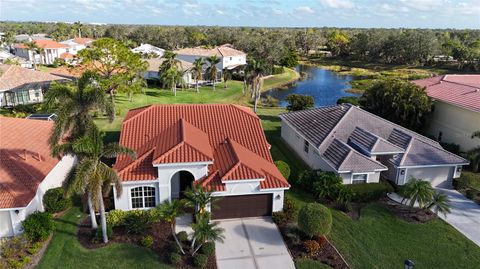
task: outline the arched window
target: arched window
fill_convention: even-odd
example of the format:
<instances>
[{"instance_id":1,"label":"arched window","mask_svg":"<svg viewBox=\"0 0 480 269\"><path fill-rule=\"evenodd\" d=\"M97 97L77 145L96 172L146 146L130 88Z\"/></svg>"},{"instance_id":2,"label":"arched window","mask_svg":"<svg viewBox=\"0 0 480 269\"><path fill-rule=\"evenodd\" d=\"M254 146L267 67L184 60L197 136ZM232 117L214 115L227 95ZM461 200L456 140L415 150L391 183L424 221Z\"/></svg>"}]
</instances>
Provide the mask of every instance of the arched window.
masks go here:
<instances>
[{"instance_id":1,"label":"arched window","mask_svg":"<svg viewBox=\"0 0 480 269\"><path fill-rule=\"evenodd\" d=\"M146 186L142 186L140 187L136 187L131 189L131 202L132 208L136 209L141 208L151 208L156 206L155 188L154 187Z\"/></svg>"}]
</instances>

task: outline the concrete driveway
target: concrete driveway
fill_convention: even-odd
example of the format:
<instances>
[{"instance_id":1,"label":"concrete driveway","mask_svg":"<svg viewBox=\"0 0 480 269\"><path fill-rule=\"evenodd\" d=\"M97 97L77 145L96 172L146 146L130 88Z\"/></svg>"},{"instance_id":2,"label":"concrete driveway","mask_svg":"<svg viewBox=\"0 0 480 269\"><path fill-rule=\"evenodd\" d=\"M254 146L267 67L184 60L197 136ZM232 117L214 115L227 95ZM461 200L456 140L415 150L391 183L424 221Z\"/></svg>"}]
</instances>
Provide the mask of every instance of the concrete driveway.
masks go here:
<instances>
[{"instance_id":1,"label":"concrete driveway","mask_svg":"<svg viewBox=\"0 0 480 269\"><path fill-rule=\"evenodd\" d=\"M216 252L217 264L219 269L229 269L233 268L248 269L269 269L273 268L278 269L295 269L294 263L286 247L282 237L277 227L270 218L246 218L244 219L226 220L220 221L219 226L225 229L225 238L224 243L216 243Z\"/></svg>"},{"instance_id":2,"label":"concrete driveway","mask_svg":"<svg viewBox=\"0 0 480 269\"><path fill-rule=\"evenodd\" d=\"M463 195L455 190L440 188L436 189L448 195L451 201L451 213L447 215L446 219L441 213L439 216L472 241L480 247L480 205L477 204L463 196Z\"/></svg>"}]
</instances>

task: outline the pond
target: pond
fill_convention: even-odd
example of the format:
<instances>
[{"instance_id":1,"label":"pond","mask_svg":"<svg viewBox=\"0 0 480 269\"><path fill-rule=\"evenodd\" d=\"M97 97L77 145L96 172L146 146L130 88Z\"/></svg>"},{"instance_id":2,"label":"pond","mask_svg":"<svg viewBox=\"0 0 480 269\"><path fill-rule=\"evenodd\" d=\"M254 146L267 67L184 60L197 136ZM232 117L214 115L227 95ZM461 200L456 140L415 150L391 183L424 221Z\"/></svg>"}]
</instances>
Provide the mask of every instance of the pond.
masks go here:
<instances>
[{"instance_id":1,"label":"pond","mask_svg":"<svg viewBox=\"0 0 480 269\"><path fill-rule=\"evenodd\" d=\"M345 91L351 88L349 82L353 80L353 76L347 76L339 75L332 71L313 66L303 65L299 65L295 69L302 74L306 74L306 78L293 83L285 88L279 89L273 89L264 93L264 97L271 96L280 101L279 105L283 107L288 105L285 99L289 94L298 94L309 95L314 97L315 107L330 105L335 105L338 99L345 96L359 96L356 94L350 93Z\"/></svg>"}]
</instances>

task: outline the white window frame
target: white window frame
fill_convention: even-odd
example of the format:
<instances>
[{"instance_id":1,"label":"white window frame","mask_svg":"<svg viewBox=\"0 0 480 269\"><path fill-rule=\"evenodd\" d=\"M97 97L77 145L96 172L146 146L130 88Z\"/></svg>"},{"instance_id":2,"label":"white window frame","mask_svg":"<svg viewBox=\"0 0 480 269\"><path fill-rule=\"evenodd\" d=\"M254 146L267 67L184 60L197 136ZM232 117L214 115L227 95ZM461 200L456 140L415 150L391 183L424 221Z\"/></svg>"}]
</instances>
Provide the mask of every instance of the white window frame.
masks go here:
<instances>
[{"instance_id":1,"label":"white window frame","mask_svg":"<svg viewBox=\"0 0 480 269\"><path fill-rule=\"evenodd\" d=\"M157 198L157 188L153 185L142 185L140 186L133 186L130 188L129 189L128 193L129 205L130 209L135 210L149 209L154 208L157 204L158 199ZM154 189L155 206L153 207L145 207L145 201L144 188L146 187L150 187ZM141 199L142 197L142 203L143 207L139 207L135 208L133 207L132 198L132 190L136 189L137 188L142 188L142 194ZM146 197L150 197L152 196L148 196ZM136 197L134 198L138 198L140 197Z\"/></svg>"},{"instance_id":2,"label":"white window frame","mask_svg":"<svg viewBox=\"0 0 480 269\"><path fill-rule=\"evenodd\" d=\"M369 175L371 174L367 173L352 173L351 178L351 184L363 184L361 183L354 183L354 176L362 175L366 175L365 182L363 183L368 183L369 181Z\"/></svg>"}]
</instances>

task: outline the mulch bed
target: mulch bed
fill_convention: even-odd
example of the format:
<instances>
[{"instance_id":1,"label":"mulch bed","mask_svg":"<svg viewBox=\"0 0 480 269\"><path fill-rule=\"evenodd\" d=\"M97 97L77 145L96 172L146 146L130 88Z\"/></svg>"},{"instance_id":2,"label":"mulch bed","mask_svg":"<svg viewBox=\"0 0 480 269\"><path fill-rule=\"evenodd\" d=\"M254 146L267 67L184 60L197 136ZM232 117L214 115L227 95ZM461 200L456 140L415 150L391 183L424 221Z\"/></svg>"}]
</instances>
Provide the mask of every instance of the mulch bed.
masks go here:
<instances>
[{"instance_id":1,"label":"mulch bed","mask_svg":"<svg viewBox=\"0 0 480 269\"><path fill-rule=\"evenodd\" d=\"M113 235L109 239L109 243L105 244L101 242L96 242L92 240L92 233L89 216L80 223L78 231L77 237L82 246L86 248L93 249L103 247L113 242L116 243L122 243L135 244L141 246L141 241L145 236L150 235L153 237L154 241L152 249L160 258L162 262L169 264L169 255L171 251L172 244L176 244L173 238L169 224L164 222L155 222L150 229L143 234L128 234L126 229L123 227L114 228ZM193 265L193 258L188 253L189 245L186 243L182 243L184 248L187 253L186 255L182 255L183 259L179 265L175 265L176 268L189 269L198 268ZM217 269L215 253L209 257L206 269Z\"/></svg>"},{"instance_id":2,"label":"mulch bed","mask_svg":"<svg viewBox=\"0 0 480 269\"><path fill-rule=\"evenodd\" d=\"M317 255L312 256L308 256L303 245L303 242L310 239L301 237L295 238L287 235L293 233L300 234L292 224L285 226L279 226L282 236L289 249L290 253L295 260L299 260L305 258L316 260L328 265L336 269L348 269L350 268L336 249L327 239L323 241L321 249Z\"/></svg>"},{"instance_id":3,"label":"mulch bed","mask_svg":"<svg viewBox=\"0 0 480 269\"><path fill-rule=\"evenodd\" d=\"M424 210L414 209L406 205L400 204L387 198L384 198L379 201L379 203L385 206L391 213L400 218L408 222L413 223L423 223L433 219L437 218L436 214L428 210Z\"/></svg>"}]
</instances>

